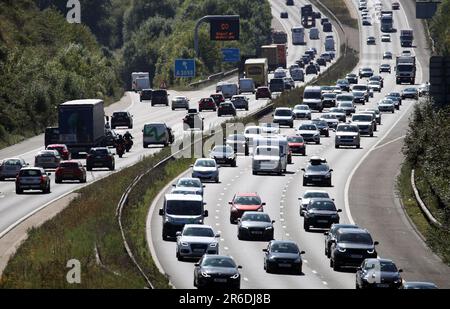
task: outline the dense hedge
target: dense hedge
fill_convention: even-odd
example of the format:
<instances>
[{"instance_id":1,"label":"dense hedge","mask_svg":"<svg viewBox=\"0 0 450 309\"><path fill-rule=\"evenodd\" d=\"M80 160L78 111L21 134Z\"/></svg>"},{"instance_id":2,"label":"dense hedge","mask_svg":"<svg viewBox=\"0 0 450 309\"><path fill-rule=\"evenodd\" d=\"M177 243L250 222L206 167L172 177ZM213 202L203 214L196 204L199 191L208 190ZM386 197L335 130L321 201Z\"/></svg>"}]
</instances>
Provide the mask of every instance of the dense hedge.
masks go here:
<instances>
[{"instance_id":1,"label":"dense hedge","mask_svg":"<svg viewBox=\"0 0 450 309\"><path fill-rule=\"evenodd\" d=\"M433 38L435 42L436 51L438 55L450 55L450 0L444 0L439 4L437 13L433 18L430 23L430 31Z\"/></svg>"}]
</instances>

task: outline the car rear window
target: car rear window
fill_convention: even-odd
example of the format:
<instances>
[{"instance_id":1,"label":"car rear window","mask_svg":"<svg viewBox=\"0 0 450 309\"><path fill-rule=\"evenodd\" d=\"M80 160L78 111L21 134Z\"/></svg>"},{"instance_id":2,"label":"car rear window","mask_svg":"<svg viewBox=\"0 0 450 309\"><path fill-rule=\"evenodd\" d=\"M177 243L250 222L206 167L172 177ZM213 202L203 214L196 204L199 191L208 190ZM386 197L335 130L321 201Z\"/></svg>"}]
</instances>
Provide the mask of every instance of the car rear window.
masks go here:
<instances>
[{"instance_id":1,"label":"car rear window","mask_svg":"<svg viewBox=\"0 0 450 309\"><path fill-rule=\"evenodd\" d=\"M60 167L67 168L78 168L79 166L79 164L75 162L63 162L65 163L61 163L60 166Z\"/></svg>"},{"instance_id":2,"label":"car rear window","mask_svg":"<svg viewBox=\"0 0 450 309\"><path fill-rule=\"evenodd\" d=\"M19 174L20 176L25 177L37 177L42 175L41 171L39 170L21 170Z\"/></svg>"},{"instance_id":3,"label":"car rear window","mask_svg":"<svg viewBox=\"0 0 450 309\"><path fill-rule=\"evenodd\" d=\"M108 150L106 149L94 149L96 150L92 150L91 153L91 154L98 155L106 155L108 154Z\"/></svg>"},{"instance_id":4,"label":"car rear window","mask_svg":"<svg viewBox=\"0 0 450 309\"><path fill-rule=\"evenodd\" d=\"M16 160L12 159L14 160L8 160L4 162L3 161L3 165L8 166L21 166L21 162L20 160Z\"/></svg>"},{"instance_id":5,"label":"car rear window","mask_svg":"<svg viewBox=\"0 0 450 309\"><path fill-rule=\"evenodd\" d=\"M166 97L167 95L167 91L163 90L155 90L154 92L153 90L152 96L155 97Z\"/></svg>"}]
</instances>

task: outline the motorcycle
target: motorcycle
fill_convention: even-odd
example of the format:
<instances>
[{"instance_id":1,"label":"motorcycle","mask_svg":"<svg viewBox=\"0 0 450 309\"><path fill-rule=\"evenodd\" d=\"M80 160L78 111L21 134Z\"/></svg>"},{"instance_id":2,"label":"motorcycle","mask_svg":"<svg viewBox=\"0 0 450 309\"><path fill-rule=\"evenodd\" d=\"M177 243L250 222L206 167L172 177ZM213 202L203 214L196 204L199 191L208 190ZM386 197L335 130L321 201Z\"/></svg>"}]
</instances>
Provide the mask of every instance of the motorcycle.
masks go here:
<instances>
[{"instance_id":1,"label":"motorcycle","mask_svg":"<svg viewBox=\"0 0 450 309\"><path fill-rule=\"evenodd\" d=\"M129 152L131 149L134 143L131 139L126 139L125 142L125 148L126 152Z\"/></svg>"},{"instance_id":2,"label":"motorcycle","mask_svg":"<svg viewBox=\"0 0 450 309\"><path fill-rule=\"evenodd\" d=\"M116 152L120 159L121 157L122 159L124 152L125 154L125 149L124 145L120 144L117 144L116 147Z\"/></svg>"}]
</instances>

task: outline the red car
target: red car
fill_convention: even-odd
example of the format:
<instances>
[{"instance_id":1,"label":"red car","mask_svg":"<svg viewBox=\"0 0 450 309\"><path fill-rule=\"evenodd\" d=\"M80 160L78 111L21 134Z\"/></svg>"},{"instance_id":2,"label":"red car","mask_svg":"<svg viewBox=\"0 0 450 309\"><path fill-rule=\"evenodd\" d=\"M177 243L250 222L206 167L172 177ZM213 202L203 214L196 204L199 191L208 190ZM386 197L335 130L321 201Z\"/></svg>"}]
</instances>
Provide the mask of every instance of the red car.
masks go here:
<instances>
[{"instance_id":1,"label":"red car","mask_svg":"<svg viewBox=\"0 0 450 309\"><path fill-rule=\"evenodd\" d=\"M237 223L239 218L241 218L244 212L249 211L258 211L263 212L266 204L261 201L261 199L257 193L237 193L229 204L231 206L230 211L230 223L235 224Z\"/></svg>"},{"instance_id":2,"label":"red car","mask_svg":"<svg viewBox=\"0 0 450 309\"><path fill-rule=\"evenodd\" d=\"M70 160L71 158L71 154L66 145L62 144L52 144L47 146L46 150L57 150L63 160Z\"/></svg>"},{"instance_id":3,"label":"red car","mask_svg":"<svg viewBox=\"0 0 450 309\"><path fill-rule=\"evenodd\" d=\"M257 100L261 98L266 98L271 99L272 96L271 93L270 89L267 87L258 87L256 91L256 98Z\"/></svg>"},{"instance_id":4,"label":"red car","mask_svg":"<svg viewBox=\"0 0 450 309\"><path fill-rule=\"evenodd\" d=\"M212 94L210 97L214 100L217 106L221 105L220 104L220 103L225 102L225 98L222 93L215 93L217 94Z\"/></svg>"},{"instance_id":5,"label":"red car","mask_svg":"<svg viewBox=\"0 0 450 309\"><path fill-rule=\"evenodd\" d=\"M299 135L294 135L296 136L291 136L287 137L288 145L290 149L291 152L294 153L303 154L301 155L306 156L306 146L303 137Z\"/></svg>"},{"instance_id":6,"label":"red car","mask_svg":"<svg viewBox=\"0 0 450 309\"><path fill-rule=\"evenodd\" d=\"M213 98L209 97L210 98L202 98L199 102L199 112L203 111L204 110L210 110L217 111L217 106Z\"/></svg>"},{"instance_id":7,"label":"red car","mask_svg":"<svg viewBox=\"0 0 450 309\"><path fill-rule=\"evenodd\" d=\"M61 183L66 180L77 180L81 183L86 183L87 178L86 174L86 170L81 163L80 161L65 161L61 162L55 173L55 183Z\"/></svg>"}]
</instances>

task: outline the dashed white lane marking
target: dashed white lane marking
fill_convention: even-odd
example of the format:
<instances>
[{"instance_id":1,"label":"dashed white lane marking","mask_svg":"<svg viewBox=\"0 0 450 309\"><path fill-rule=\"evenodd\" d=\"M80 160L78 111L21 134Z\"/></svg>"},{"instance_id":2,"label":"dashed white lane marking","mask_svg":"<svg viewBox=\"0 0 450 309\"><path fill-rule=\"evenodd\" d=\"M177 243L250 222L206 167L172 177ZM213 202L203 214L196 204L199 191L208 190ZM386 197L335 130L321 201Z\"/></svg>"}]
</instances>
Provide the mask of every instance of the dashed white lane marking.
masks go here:
<instances>
[{"instance_id":1,"label":"dashed white lane marking","mask_svg":"<svg viewBox=\"0 0 450 309\"><path fill-rule=\"evenodd\" d=\"M327 285L329 284L325 281L323 281L321 282L325 285Z\"/></svg>"},{"instance_id":2,"label":"dashed white lane marking","mask_svg":"<svg viewBox=\"0 0 450 309\"><path fill-rule=\"evenodd\" d=\"M288 233L285 234L287 235L285 236L290 237L290 234Z\"/></svg>"},{"instance_id":3,"label":"dashed white lane marking","mask_svg":"<svg viewBox=\"0 0 450 309\"><path fill-rule=\"evenodd\" d=\"M229 250L229 248L228 247L224 247L225 250Z\"/></svg>"},{"instance_id":4,"label":"dashed white lane marking","mask_svg":"<svg viewBox=\"0 0 450 309\"><path fill-rule=\"evenodd\" d=\"M216 213L219 213L221 211L218 209L216 209Z\"/></svg>"},{"instance_id":5,"label":"dashed white lane marking","mask_svg":"<svg viewBox=\"0 0 450 309\"><path fill-rule=\"evenodd\" d=\"M280 212L280 215L284 215L284 212Z\"/></svg>"},{"instance_id":6,"label":"dashed white lane marking","mask_svg":"<svg viewBox=\"0 0 450 309\"><path fill-rule=\"evenodd\" d=\"M250 280L246 277L244 277L243 280L248 282Z\"/></svg>"},{"instance_id":7,"label":"dashed white lane marking","mask_svg":"<svg viewBox=\"0 0 450 309\"><path fill-rule=\"evenodd\" d=\"M219 226L220 226L220 223L217 223L214 225Z\"/></svg>"},{"instance_id":8,"label":"dashed white lane marking","mask_svg":"<svg viewBox=\"0 0 450 309\"><path fill-rule=\"evenodd\" d=\"M223 196L224 194L222 191L221 195ZM219 200L221 200L220 197Z\"/></svg>"},{"instance_id":9,"label":"dashed white lane marking","mask_svg":"<svg viewBox=\"0 0 450 309\"><path fill-rule=\"evenodd\" d=\"M219 216L215 216L215 219L219 219Z\"/></svg>"},{"instance_id":10,"label":"dashed white lane marking","mask_svg":"<svg viewBox=\"0 0 450 309\"><path fill-rule=\"evenodd\" d=\"M283 227L282 225L283 229L284 229L288 228L284 225Z\"/></svg>"},{"instance_id":11,"label":"dashed white lane marking","mask_svg":"<svg viewBox=\"0 0 450 309\"><path fill-rule=\"evenodd\" d=\"M308 260L304 259L303 261L304 263L308 263Z\"/></svg>"},{"instance_id":12,"label":"dashed white lane marking","mask_svg":"<svg viewBox=\"0 0 450 309\"><path fill-rule=\"evenodd\" d=\"M280 221L283 222L286 220L284 218L280 218Z\"/></svg>"},{"instance_id":13,"label":"dashed white lane marking","mask_svg":"<svg viewBox=\"0 0 450 309\"><path fill-rule=\"evenodd\" d=\"M222 205L218 203L217 206L220 207Z\"/></svg>"},{"instance_id":14,"label":"dashed white lane marking","mask_svg":"<svg viewBox=\"0 0 450 309\"><path fill-rule=\"evenodd\" d=\"M219 239L223 242L226 240L223 238Z\"/></svg>"},{"instance_id":15,"label":"dashed white lane marking","mask_svg":"<svg viewBox=\"0 0 450 309\"><path fill-rule=\"evenodd\" d=\"M317 271L313 270L312 269L312 273L317 274Z\"/></svg>"},{"instance_id":16,"label":"dashed white lane marking","mask_svg":"<svg viewBox=\"0 0 450 309\"><path fill-rule=\"evenodd\" d=\"M5 198L5 195L0 195L0 198Z\"/></svg>"},{"instance_id":17,"label":"dashed white lane marking","mask_svg":"<svg viewBox=\"0 0 450 309\"><path fill-rule=\"evenodd\" d=\"M231 183L228 183L227 186L231 186Z\"/></svg>"},{"instance_id":18,"label":"dashed white lane marking","mask_svg":"<svg viewBox=\"0 0 450 309\"><path fill-rule=\"evenodd\" d=\"M280 205L280 208L283 209L285 207L282 205Z\"/></svg>"}]
</instances>

